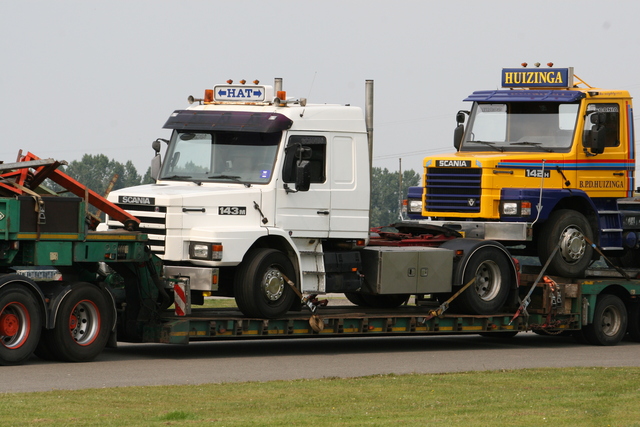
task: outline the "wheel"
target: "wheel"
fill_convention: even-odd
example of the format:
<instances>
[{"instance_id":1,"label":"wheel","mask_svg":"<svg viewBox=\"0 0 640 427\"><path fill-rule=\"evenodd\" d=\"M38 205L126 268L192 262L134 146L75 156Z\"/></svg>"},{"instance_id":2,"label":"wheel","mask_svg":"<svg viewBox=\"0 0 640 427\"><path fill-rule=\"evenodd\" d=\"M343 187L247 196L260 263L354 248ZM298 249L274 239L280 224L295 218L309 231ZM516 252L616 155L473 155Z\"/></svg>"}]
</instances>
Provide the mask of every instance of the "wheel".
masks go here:
<instances>
[{"instance_id":1,"label":"wheel","mask_svg":"<svg viewBox=\"0 0 640 427\"><path fill-rule=\"evenodd\" d=\"M466 313L484 315L497 313L504 305L508 297L512 279L508 257L498 248L485 246L477 250L471 257L465 269L463 283L465 284L475 277L475 282L452 302L453 307Z\"/></svg>"},{"instance_id":2,"label":"wheel","mask_svg":"<svg viewBox=\"0 0 640 427\"><path fill-rule=\"evenodd\" d=\"M352 292L348 292L344 294L348 301L349 301L355 305L363 307L367 307L369 306L365 301L362 295L363 294Z\"/></svg>"},{"instance_id":3,"label":"wheel","mask_svg":"<svg viewBox=\"0 0 640 427\"><path fill-rule=\"evenodd\" d=\"M283 315L290 309L296 299L296 295L284 278L283 273L292 281L295 277L295 271L288 257L280 251L272 249L259 248L249 251L238 269L234 283L234 293L237 305L244 315L248 317L269 318L275 318Z\"/></svg>"},{"instance_id":4,"label":"wheel","mask_svg":"<svg viewBox=\"0 0 640 427\"><path fill-rule=\"evenodd\" d=\"M628 320L627 331L631 340L638 342L640 342L640 303L634 303L629 307L628 314Z\"/></svg>"},{"instance_id":5,"label":"wheel","mask_svg":"<svg viewBox=\"0 0 640 427\"><path fill-rule=\"evenodd\" d=\"M78 283L73 285L72 290L64 298L58 309L54 329L44 330L42 349L46 352L46 356L51 356L59 360L73 362L84 362L92 360L99 355L104 348L108 340L112 321L112 309L104 292L96 286L86 283Z\"/></svg>"},{"instance_id":6,"label":"wheel","mask_svg":"<svg viewBox=\"0 0 640 427\"><path fill-rule=\"evenodd\" d=\"M391 294L379 295L361 294L362 298L365 302L366 306L374 308L395 308L405 303L409 299L410 295L402 294Z\"/></svg>"},{"instance_id":7,"label":"wheel","mask_svg":"<svg viewBox=\"0 0 640 427\"><path fill-rule=\"evenodd\" d=\"M541 264L545 263L560 240L560 248L548 266L547 273L574 278L584 276L585 271L591 262L593 254L593 248L585 241L585 236L593 242L593 232L585 216L575 210L563 209L552 213L549 218L543 225L538 234L538 252Z\"/></svg>"},{"instance_id":8,"label":"wheel","mask_svg":"<svg viewBox=\"0 0 640 427\"><path fill-rule=\"evenodd\" d=\"M593 323L586 325L583 329L583 334L588 343L595 345L611 346L620 342L625 335L627 330L627 311L625 305L617 296L604 294L598 297L594 312Z\"/></svg>"},{"instance_id":9,"label":"wheel","mask_svg":"<svg viewBox=\"0 0 640 427\"><path fill-rule=\"evenodd\" d=\"M40 339L42 324L40 308L33 294L19 285L9 284L0 289L0 365L11 365L20 363L29 358L34 351Z\"/></svg>"}]
</instances>

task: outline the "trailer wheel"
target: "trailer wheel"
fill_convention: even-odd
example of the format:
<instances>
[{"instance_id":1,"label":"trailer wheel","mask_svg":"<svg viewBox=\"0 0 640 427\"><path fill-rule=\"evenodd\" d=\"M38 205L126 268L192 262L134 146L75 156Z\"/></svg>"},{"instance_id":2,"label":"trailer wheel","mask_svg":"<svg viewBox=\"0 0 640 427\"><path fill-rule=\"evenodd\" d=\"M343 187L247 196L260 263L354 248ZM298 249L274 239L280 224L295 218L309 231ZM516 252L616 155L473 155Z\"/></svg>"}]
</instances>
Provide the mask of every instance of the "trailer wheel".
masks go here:
<instances>
[{"instance_id":1,"label":"trailer wheel","mask_svg":"<svg viewBox=\"0 0 640 427\"><path fill-rule=\"evenodd\" d=\"M104 349L109 337L112 320L111 308L103 291L96 286L86 283L77 283L63 300L58 309L54 328L44 331L43 337L46 341L42 348L59 360L71 362L84 362L93 360Z\"/></svg>"},{"instance_id":2,"label":"trailer wheel","mask_svg":"<svg viewBox=\"0 0 640 427\"><path fill-rule=\"evenodd\" d=\"M609 346L615 345L621 341L626 334L628 321L626 308L621 299L614 295L605 294L600 296L597 300L594 312L593 323L586 325L583 329L583 334L588 343L595 345Z\"/></svg>"},{"instance_id":3,"label":"trailer wheel","mask_svg":"<svg viewBox=\"0 0 640 427\"><path fill-rule=\"evenodd\" d=\"M575 210L563 209L552 213L549 218L543 225L538 234L538 251L540 260L543 265L551 255L559 241L561 246L549 264L547 273L574 278L583 276L585 271L591 262L593 254L593 248L586 242L586 237L593 242L593 232L585 216Z\"/></svg>"},{"instance_id":4,"label":"trailer wheel","mask_svg":"<svg viewBox=\"0 0 640 427\"><path fill-rule=\"evenodd\" d=\"M284 278L283 273L292 281L295 277L295 271L289 259L284 253L273 249L257 248L248 252L237 271L234 284L234 293L237 305L244 315L248 317L269 318L275 318L283 315L290 309L296 299L296 295Z\"/></svg>"},{"instance_id":5,"label":"trailer wheel","mask_svg":"<svg viewBox=\"0 0 640 427\"><path fill-rule=\"evenodd\" d=\"M494 247L482 247L473 254L466 266L463 283L467 283L475 277L475 282L452 303L454 307L458 308L468 313L482 315L495 314L503 307L507 299L512 279L507 254Z\"/></svg>"},{"instance_id":6,"label":"trailer wheel","mask_svg":"<svg viewBox=\"0 0 640 427\"><path fill-rule=\"evenodd\" d=\"M42 327L41 321L40 308L34 296L28 291L16 285L7 285L0 290L0 365L11 365L20 363L29 358L34 351L39 341Z\"/></svg>"}]
</instances>

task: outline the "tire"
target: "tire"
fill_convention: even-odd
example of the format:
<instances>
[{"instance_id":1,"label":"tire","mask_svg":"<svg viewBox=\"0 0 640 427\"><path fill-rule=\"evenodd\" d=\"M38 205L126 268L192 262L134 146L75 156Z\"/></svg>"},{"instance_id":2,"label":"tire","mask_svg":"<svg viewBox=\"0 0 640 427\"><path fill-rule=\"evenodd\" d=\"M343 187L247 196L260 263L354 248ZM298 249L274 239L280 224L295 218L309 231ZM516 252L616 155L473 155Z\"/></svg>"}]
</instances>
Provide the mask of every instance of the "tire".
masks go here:
<instances>
[{"instance_id":1,"label":"tire","mask_svg":"<svg viewBox=\"0 0 640 427\"><path fill-rule=\"evenodd\" d=\"M626 308L621 299L614 295L609 295L605 294L598 297L594 312L593 323L586 325L583 330L583 335L587 342L593 345L611 346L619 343L624 337L627 331L627 325L628 321Z\"/></svg>"},{"instance_id":2,"label":"tire","mask_svg":"<svg viewBox=\"0 0 640 427\"><path fill-rule=\"evenodd\" d=\"M593 255L593 249L584 238L585 236L593 242L593 232L585 216L575 210L563 209L552 213L549 218L538 232L538 252L541 264L544 265L551 255L558 242L562 239L560 248L548 266L547 274L574 278L583 277L586 269L590 265Z\"/></svg>"},{"instance_id":3,"label":"tire","mask_svg":"<svg viewBox=\"0 0 640 427\"><path fill-rule=\"evenodd\" d=\"M361 294L362 298L365 302L367 307L388 309L389 308L395 308L405 303L409 299L410 295L402 294L391 294L379 295Z\"/></svg>"},{"instance_id":4,"label":"tire","mask_svg":"<svg viewBox=\"0 0 640 427\"><path fill-rule=\"evenodd\" d=\"M627 330L630 339L636 342L640 342L640 303L634 303L629 306L628 315L628 319Z\"/></svg>"},{"instance_id":5,"label":"tire","mask_svg":"<svg viewBox=\"0 0 640 427\"><path fill-rule=\"evenodd\" d=\"M473 253L465 268L463 283L467 284L474 276L477 280L451 303L453 307L465 313L483 315L496 314L504 305L508 297L512 279L511 271L507 255L498 248L485 246Z\"/></svg>"},{"instance_id":6,"label":"tire","mask_svg":"<svg viewBox=\"0 0 640 427\"><path fill-rule=\"evenodd\" d=\"M108 340L113 317L111 304L109 303L105 294L101 289L88 283L78 283L73 285L72 289L63 299L57 311L54 328L43 332L44 342L41 347L45 357L52 357L58 360L70 362L86 362L95 359L104 348Z\"/></svg>"},{"instance_id":7,"label":"tire","mask_svg":"<svg viewBox=\"0 0 640 427\"><path fill-rule=\"evenodd\" d=\"M285 314L292 306L297 296L282 276L283 272L291 280L295 279L295 271L288 257L280 251L272 249L259 248L249 251L238 269L234 283L234 292L236 303L244 315L248 317L267 318L276 318Z\"/></svg>"},{"instance_id":8,"label":"tire","mask_svg":"<svg viewBox=\"0 0 640 427\"><path fill-rule=\"evenodd\" d=\"M348 301L349 301L353 304L362 307L369 307L369 306L365 301L362 294L353 292L348 292L344 294Z\"/></svg>"},{"instance_id":9,"label":"tire","mask_svg":"<svg viewBox=\"0 0 640 427\"><path fill-rule=\"evenodd\" d=\"M9 284L0 289L0 365L10 365L19 364L30 357L38 344L42 328L42 318L39 305L32 293L17 284Z\"/></svg>"}]
</instances>

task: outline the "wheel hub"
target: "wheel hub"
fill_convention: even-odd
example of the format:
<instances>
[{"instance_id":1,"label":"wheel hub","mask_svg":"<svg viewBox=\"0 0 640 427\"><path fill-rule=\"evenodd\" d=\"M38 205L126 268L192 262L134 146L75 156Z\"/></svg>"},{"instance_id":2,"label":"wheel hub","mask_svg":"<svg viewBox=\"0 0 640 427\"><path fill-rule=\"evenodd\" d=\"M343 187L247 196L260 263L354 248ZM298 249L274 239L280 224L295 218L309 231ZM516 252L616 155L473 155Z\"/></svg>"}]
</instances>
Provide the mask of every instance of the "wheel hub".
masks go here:
<instances>
[{"instance_id":1,"label":"wheel hub","mask_svg":"<svg viewBox=\"0 0 640 427\"><path fill-rule=\"evenodd\" d=\"M583 234L578 228L570 227L563 231L560 249L563 258L569 262L578 262L584 255L586 250L587 244Z\"/></svg>"},{"instance_id":2,"label":"wheel hub","mask_svg":"<svg viewBox=\"0 0 640 427\"><path fill-rule=\"evenodd\" d=\"M602 317L602 324L601 328L603 333L608 336L613 336L617 334L620 330L622 321L619 312L613 307L607 307L604 311Z\"/></svg>"},{"instance_id":3,"label":"wheel hub","mask_svg":"<svg viewBox=\"0 0 640 427\"><path fill-rule=\"evenodd\" d=\"M69 330L73 340L80 345L89 345L95 340L100 330L100 319L99 312L94 303L88 300L84 300L77 304L72 311L69 317Z\"/></svg>"},{"instance_id":4,"label":"wheel hub","mask_svg":"<svg viewBox=\"0 0 640 427\"><path fill-rule=\"evenodd\" d=\"M275 301L279 299L282 295L284 291L285 287L285 283L283 278L279 270L275 269L271 269L264 275L263 286L264 292L268 300Z\"/></svg>"},{"instance_id":5,"label":"wheel hub","mask_svg":"<svg viewBox=\"0 0 640 427\"><path fill-rule=\"evenodd\" d=\"M494 299L499 292L501 279L498 265L493 261L484 261L478 268L476 272L475 287L477 293L482 300L487 301Z\"/></svg>"},{"instance_id":6,"label":"wheel hub","mask_svg":"<svg viewBox=\"0 0 640 427\"><path fill-rule=\"evenodd\" d=\"M19 320L17 316L13 314L5 314L0 315L0 336L8 337L12 337L18 333L20 327Z\"/></svg>"}]
</instances>

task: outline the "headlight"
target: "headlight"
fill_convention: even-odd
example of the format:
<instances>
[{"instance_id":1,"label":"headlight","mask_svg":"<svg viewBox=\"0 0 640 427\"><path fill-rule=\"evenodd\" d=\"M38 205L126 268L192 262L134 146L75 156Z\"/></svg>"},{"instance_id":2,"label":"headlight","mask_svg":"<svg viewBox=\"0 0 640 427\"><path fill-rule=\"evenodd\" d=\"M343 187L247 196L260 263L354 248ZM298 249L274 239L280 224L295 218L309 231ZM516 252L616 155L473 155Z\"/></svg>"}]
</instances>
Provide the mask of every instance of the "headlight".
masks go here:
<instances>
[{"instance_id":1,"label":"headlight","mask_svg":"<svg viewBox=\"0 0 640 427\"><path fill-rule=\"evenodd\" d=\"M194 259L209 260L216 260L218 261L222 259L222 255L223 249L222 244L218 243L192 242L190 242L189 249L189 254L190 258Z\"/></svg>"},{"instance_id":2,"label":"headlight","mask_svg":"<svg viewBox=\"0 0 640 427\"><path fill-rule=\"evenodd\" d=\"M510 201L508 202L501 202L501 214L505 216L522 216L522 217L531 215L531 203L528 201Z\"/></svg>"},{"instance_id":3,"label":"headlight","mask_svg":"<svg viewBox=\"0 0 640 427\"><path fill-rule=\"evenodd\" d=\"M408 212L411 213L421 213L422 211L422 200L420 199L409 199L408 202Z\"/></svg>"}]
</instances>

